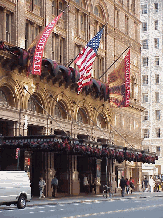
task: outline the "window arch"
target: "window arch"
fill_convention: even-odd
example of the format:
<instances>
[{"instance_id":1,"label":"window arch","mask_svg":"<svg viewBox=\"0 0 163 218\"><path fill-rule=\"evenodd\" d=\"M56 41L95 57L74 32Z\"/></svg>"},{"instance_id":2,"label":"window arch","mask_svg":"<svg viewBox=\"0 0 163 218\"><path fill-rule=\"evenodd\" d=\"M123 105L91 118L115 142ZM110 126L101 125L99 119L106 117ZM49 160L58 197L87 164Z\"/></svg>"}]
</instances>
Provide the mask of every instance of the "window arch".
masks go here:
<instances>
[{"instance_id":1,"label":"window arch","mask_svg":"<svg viewBox=\"0 0 163 218\"><path fill-rule=\"evenodd\" d=\"M88 124L89 122L87 112L82 108L81 107L78 111L77 116L77 121L80 122L85 123L83 124Z\"/></svg>"},{"instance_id":2,"label":"window arch","mask_svg":"<svg viewBox=\"0 0 163 218\"><path fill-rule=\"evenodd\" d=\"M42 105L42 101L39 97L38 95L34 94L29 98L28 103L28 110L32 110L30 111L35 112L43 114L43 109L39 106ZM36 100L37 101L34 100L35 98Z\"/></svg>"},{"instance_id":3,"label":"window arch","mask_svg":"<svg viewBox=\"0 0 163 218\"><path fill-rule=\"evenodd\" d=\"M103 13L101 8L99 6L95 6L94 10L94 14L102 19L104 19Z\"/></svg>"},{"instance_id":4,"label":"window arch","mask_svg":"<svg viewBox=\"0 0 163 218\"><path fill-rule=\"evenodd\" d=\"M8 103L7 98L5 94L1 89L0 92L0 104L2 104L6 106L8 105Z\"/></svg>"},{"instance_id":5,"label":"window arch","mask_svg":"<svg viewBox=\"0 0 163 218\"><path fill-rule=\"evenodd\" d=\"M10 87L8 87L4 85L5 86L0 87L0 103L6 106L9 105L13 107L16 107L17 105L17 99L15 97L13 90L10 89Z\"/></svg>"},{"instance_id":6,"label":"window arch","mask_svg":"<svg viewBox=\"0 0 163 218\"><path fill-rule=\"evenodd\" d=\"M101 114L99 114L97 118L97 126L101 128L106 128L107 126L106 120L105 119L103 115Z\"/></svg>"},{"instance_id":7,"label":"window arch","mask_svg":"<svg viewBox=\"0 0 163 218\"><path fill-rule=\"evenodd\" d=\"M56 103L58 104L55 105L55 109L54 114L59 118L63 119L67 119L67 112L66 114L67 110L66 107L63 102L60 101Z\"/></svg>"},{"instance_id":8,"label":"window arch","mask_svg":"<svg viewBox=\"0 0 163 218\"><path fill-rule=\"evenodd\" d=\"M80 4L80 0L76 0L74 1L78 4Z\"/></svg>"}]
</instances>

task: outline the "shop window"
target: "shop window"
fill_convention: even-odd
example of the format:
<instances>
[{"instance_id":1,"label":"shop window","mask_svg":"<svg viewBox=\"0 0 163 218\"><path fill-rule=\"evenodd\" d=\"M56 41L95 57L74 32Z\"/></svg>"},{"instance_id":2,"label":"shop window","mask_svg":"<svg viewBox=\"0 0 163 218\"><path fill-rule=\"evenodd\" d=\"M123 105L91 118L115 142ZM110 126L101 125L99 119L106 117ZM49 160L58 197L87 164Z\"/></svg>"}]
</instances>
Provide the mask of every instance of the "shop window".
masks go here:
<instances>
[{"instance_id":1,"label":"shop window","mask_svg":"<svg viewBox=\"0 0 163 218\"><path fill-rule=\"evenodd\" d=\"M147 4L143 4L145 5L141 5L142 13L143 14L147 14Z\"/></svg>"},{"instance_id":2,"label":"shop window","mask_svg":"<svg viewBox=\"0 0 163 218\"><path fill-rule=\"evenodd\" d=\"M147 85L148 83L148 75L143 75L142 77L143 81L143 85Z\"/></svg>"}]
</instances>

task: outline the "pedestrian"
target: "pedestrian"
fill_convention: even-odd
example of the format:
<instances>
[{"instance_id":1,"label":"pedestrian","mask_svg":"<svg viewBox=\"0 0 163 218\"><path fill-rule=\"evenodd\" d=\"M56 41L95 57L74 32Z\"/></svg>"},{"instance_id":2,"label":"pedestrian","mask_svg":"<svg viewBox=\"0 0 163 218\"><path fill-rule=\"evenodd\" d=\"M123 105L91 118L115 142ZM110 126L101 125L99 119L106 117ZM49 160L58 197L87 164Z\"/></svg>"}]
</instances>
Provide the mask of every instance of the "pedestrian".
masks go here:
<instances>
[{"instance_id":1,"label":"pedestrian","mask_svg":"<svg viewBox=\"0 0 163 218\"><path fill-rule=\"evenodd\" d=\"M131 192L131 195L135 187L134 186L134 178L133 180L131 176L130 178L130 182L129 180L130 184Z\"/></svg>"},{"instance_id":2,"label":"pedestrian","mask_svg":"<svg viewBox=\"0 0 163 218\"><path fill-rule=\"evenodd\" d=\"M55 174L54 177L51 182L51 185L53 188L52 196L55 197L56 197L58 184L58 180Z\"/></svg>"},{"instance_id":3,"label":"pedestrian","mask_svg":"<svg viewBox=\"0 0 163 218\"><path fill-rule=\"evenodd\" d=\"M40 197L38 198L43 198L41 197L45 198L44 193L43 195L45 184L46 186L45 180L43 180L43 177L40 177L39 186L40 193Z\"/></svg>"},{"instance_id":4,"label":"pedestrian","mask_svg":"<svg viewBox=\"0 0 163 218\"><path fill-rule=\"evenodd\" d=\"M130 182L127 177L126 179L126 193L129 194Z\"/></svg>"},{"instance_id":5,"label":"pedestrian","mask_svg":"<svg viewBox=\"0 0 163 218\"><path fill-rule=\"evenodd\" d=\"M148 182L147 177L145 177L144 182L145 192L149 191L148 190Z\"/></svg>"},{"instance_id":6,"label":"pedestrian","mask_svg":"<svg viewBox=\"0 0 163 218\"><path fill-rule=\"evenodd\" d=\"M88 191L89 188L89 185L88 180L86 176L84 176L83 181L84 189L85 193L89 193L89 189Z\"/></svg>"},{"instance_id":7,"label":"pedestrian","mask_svg":"<svg viewBox=\"0 0 163 218\"><path fill-rule=\"evenodd\" d=\"M150 190L151 194L152 193L154 188L154 181L152 177L153 176L150 176L149 182Z\"/></svg>"},{"instance_id":8,"label":"pedestrian","mask_svg":"<svg viewBox=\"0 0 163 218\"><path fill-rule=\"evenodd\" d=\"M125 188L126 184L126 181L123 176L120 181L120 185L122 190L121 193L122 193L122 197L124 197Z\"/></svg>"}]
</instances>

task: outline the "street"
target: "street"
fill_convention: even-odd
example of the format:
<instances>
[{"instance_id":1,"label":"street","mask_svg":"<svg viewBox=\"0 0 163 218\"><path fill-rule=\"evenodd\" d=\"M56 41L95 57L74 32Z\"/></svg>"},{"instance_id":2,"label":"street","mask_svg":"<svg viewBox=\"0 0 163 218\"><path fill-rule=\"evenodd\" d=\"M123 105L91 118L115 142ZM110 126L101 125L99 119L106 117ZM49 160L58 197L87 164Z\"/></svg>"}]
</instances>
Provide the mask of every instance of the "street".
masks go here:
<instances>
[{"instance_id":1,"label":"street","mask_svg":"<svg viewBox=\"0 0 163 218\"><path fill-rule=\"evenodd\" d=\"M93 199L87 198L70 202L68 199L60 202L61 203L54 203L46 204L46 202L42 205L29 205L23 210L19 210L16 206L10 205L12 206L0 206L0 218L8 217L17 218L21 217L26 218L30 217L33 218L53 218L51 217L60 218L64 218L87 217L101 217L108 218L106 217L120 218L133 217L148 218L152 217L159 218L163 218L163 195L157 195L149 193L143 193L142 195L138 193L138 194L133 196L117 197L110 199L105 199L101 196L97 198L97 197L91 198Z\"/></svg>"}]
</instances>

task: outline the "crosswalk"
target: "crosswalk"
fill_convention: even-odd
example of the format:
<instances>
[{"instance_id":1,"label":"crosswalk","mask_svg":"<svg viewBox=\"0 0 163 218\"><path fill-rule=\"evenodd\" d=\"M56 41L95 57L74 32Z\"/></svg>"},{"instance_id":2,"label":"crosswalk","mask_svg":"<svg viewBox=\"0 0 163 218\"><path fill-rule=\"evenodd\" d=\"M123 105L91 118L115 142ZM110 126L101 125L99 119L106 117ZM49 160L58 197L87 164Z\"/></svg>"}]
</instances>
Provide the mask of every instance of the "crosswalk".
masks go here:
<instances>
[{"instance_id":1,"label":"crosswalk","mask_svg":"<svg viewBox=\"0 0 163 218\"><path fill-rule=\"evenodd\" d=\"M149 201L153 199L149 196L148 199L140 198L136 198L132 197L128 198L115 198L103 199L103 198L96 200L85 200L78 203L74 202L71 203L72 206L86 205L97 204L102 204L104 202L108 202L106 203L111 204L116 201L121 201L123 202L132 201L136 203L139 203L143 201ZM61 211L66 209L67 206L68 208L70 204L69 203L67 205L66 203L64 204L47 205L39 206L41 205L33 206L29 206L29 208L27 204L27 206L24 210L24 211L28 211L30 214L37 213L35 212L43 213L48 209L49 209L48 211L54 212L56 209L57 211L59 210ZM0 206L0 213L7 210L7 211L11 212L15 210L17 210L19 211L16 206Z\"/></svg>"}]
</instances>

